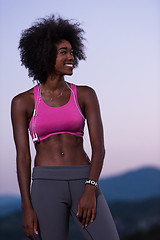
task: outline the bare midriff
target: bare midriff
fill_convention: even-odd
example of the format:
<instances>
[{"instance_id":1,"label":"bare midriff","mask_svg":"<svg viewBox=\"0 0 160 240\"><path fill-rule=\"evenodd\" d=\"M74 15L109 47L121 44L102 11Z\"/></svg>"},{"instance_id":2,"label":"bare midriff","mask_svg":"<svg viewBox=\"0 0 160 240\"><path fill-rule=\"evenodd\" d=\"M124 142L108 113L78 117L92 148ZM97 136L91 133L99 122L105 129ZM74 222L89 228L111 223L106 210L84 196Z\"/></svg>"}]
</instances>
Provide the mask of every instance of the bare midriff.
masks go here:
<instances>
[{"instance_id":1,"label":"bare midriff","mask_svg":"<svg viewBox=\"0 0 160 240\"><path fill-rule=\"evenodd\" d=\"M35 166L57 166L78 165L89 165L90 163L89 159L84 150L83 145L83 138L69 134L65 133L66 134L59 134L51 136L43 140L35 145L37 153L36 152L35 161Z\"/></svg>"}]
</instances>

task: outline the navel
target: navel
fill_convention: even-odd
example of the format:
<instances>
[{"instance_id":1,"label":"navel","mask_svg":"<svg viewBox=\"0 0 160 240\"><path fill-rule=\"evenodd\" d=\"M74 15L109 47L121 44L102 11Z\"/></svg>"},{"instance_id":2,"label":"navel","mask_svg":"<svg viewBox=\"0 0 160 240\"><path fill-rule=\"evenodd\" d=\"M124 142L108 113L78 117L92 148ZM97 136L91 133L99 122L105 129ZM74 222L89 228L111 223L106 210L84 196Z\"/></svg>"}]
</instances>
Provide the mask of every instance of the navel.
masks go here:
<instances>
[{"instance_id":1,"label":"navel","mask_svg":"<svg viewBox=\"0 0 160 240\"><path fill-rule=\"evenodd\" d=\"M61 156L64 156L64 152L62 150L61 152Z\"/></svg>"}]
</instances>

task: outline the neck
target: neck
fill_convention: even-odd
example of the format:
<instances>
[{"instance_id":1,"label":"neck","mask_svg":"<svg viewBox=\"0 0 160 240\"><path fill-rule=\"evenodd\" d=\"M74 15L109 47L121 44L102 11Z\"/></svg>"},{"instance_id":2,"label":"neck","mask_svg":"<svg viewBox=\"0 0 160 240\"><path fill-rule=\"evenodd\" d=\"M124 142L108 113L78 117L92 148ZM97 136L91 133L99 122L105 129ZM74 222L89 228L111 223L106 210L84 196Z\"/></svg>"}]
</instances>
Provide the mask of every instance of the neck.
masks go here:
<instances>
[{"instance_id":1,"label":"neck","mask_svg":"<svg viewBox=\"0 0 160 240\"><path fill-rule=\"evenodd\" d=\"M47 89L54 91L57 89L59 89L63 87L65 82L64 77L64 76L59 77L61 76L56 77L58 76L50 76L46 79L48 80L43 84L42 85Z\"/></svg>"}]
</instances>

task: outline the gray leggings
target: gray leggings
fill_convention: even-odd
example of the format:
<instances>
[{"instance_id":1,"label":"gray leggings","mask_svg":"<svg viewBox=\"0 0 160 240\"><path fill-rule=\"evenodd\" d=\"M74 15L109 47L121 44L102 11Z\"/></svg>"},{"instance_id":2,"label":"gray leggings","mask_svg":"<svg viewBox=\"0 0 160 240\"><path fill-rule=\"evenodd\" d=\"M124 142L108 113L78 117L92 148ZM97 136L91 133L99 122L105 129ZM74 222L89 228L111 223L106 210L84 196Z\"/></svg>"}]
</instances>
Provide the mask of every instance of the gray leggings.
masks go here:
<instances>
[{"instance_id":1,"label":"gray leggings","mask_svg":"<svg viewBox=\"0 0 160 240\"><path fill-rule=\"evenodd\" d=\"M113 220L109 209L105 199L99 187L96 190L96 197L97 201L96 210L96 217L93 223L89 222L88 226L86 228L82 228L82 225L77 216L76 216L78 204L78 201L84 189L85 184L84 183L88 176L90 168L90 165L82 165L78 166L38 166L34 167L32 175L32 179L31 196L32 204L34 209L37 214L39 225L39 233L42 240L68 240L69 224L69 217L71 214L78 227L81 230L82 234L86 240L119 240L115 225Z\"/></svg>"}]
</instances>

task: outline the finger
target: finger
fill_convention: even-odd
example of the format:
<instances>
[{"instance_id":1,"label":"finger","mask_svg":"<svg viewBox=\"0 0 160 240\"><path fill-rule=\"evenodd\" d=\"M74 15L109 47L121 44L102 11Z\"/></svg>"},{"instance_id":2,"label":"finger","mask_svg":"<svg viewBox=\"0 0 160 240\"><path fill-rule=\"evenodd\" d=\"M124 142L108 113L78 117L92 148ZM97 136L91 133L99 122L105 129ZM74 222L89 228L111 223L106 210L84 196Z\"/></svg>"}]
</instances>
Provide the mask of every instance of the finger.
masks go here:
<instances>
[{"instance_id":1,"label":"finger","mask_svg":"<svg viewBox=\"0 0 160 240\"><path fill-rule=\"evenodd\" d=\"M38 221L36 216L34 219L34 230L35 234L38 234Z\"/></svg>"},{"instance_id":2,"label":"finger","mask_svg":"<svg viewBox=\"0 0 160 240\"><path fill-rule=\"evenodd\" d=\"M85 209L84 209L82 217L82 227L84 228L85 223L87 214L87 210Z\"/></svg>"},{"instance_id":3,"label":"finger","mask_svg":"<svg viewBox=\"0 0 160 240\"><path fill-rule=\"evenodd\" d=\"M75 215L79 216L80 208L78 203L78 205L77 214Z\"/></svg>"},{"instance_id":4,"label":"finger","mask_svg":"<svg viewBox=\"0 0 160 240\"><path fill-rule=\"evenodd\" d=\"M23 227L25 235L30 239L32 240L34 236L33 235L33 229L28 226L25 226Z\"/></svg>"},{"instance_id":5,"label":"finger","mask_svg":"<svg viewBox=\"0 0 160 240\"><path fill-rule=\"evenodd\" d=\"M36 239L33 234L30 239L32 240L36 240Z\"/></svg>"},{"instance_id":6,"label":"finger","mask_svg":"<svg viewBox=\"0 0 160 240\"><path fill-rule=\"evenodd\" d=\"M35 236L34 235L33 228L34 230L34 221L33 223L33 227L29 229L28 234L30 239L32 240L36 240Z\"/></svg>"},{"instance_id":7,"label":"finger","mask_svg":"<svg viewBox=\"0 0 160 240\"><path fill-rule=\"evenodd\" d=\"M83 209L79 206L78 205L77 217L78 215L79 219L81 219L83 211Z\"/></svg>"},{"instance_id":8,"label":"finger","mask_svg":"<svg viewBox=\"0 0 160 240\"><path fill-rule=\"evenodd\" d=\"M87 227L91 217L91 209L88 209L85 223L85 227Z\"/></svg>"},{"instance_id":9,"label":"finger","mask_svg":"<svg viewBox=\"0 0 160 240\"><path fill-rule=\"evenodd\" d=\"M31 232L25 232L25 235L31 240L36 240L33 234L33 231L29 231Z\"/></svg>"},{"instance_id":10,"label":"finger","mask_svg":"<svg viewBox=\"0 0 160 240\"><path fill-rule=\"evenodd\" d=\"M36 239L33 234L30 239L32 240L36 240Z\"/></svg>"},{"instance_id":11,"label":"finger","mask_svg":"<svg viewBox=\"0 0 160 240\"><path fill-rule=\"evenodd\" d=\"M91 222L93 222L96 216L96 208L92 208L92 213Z\"/></svg>"}]
</instances>

